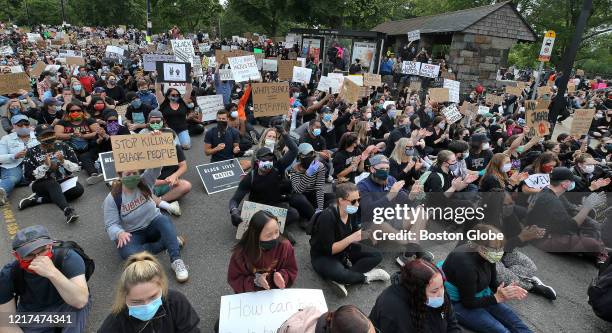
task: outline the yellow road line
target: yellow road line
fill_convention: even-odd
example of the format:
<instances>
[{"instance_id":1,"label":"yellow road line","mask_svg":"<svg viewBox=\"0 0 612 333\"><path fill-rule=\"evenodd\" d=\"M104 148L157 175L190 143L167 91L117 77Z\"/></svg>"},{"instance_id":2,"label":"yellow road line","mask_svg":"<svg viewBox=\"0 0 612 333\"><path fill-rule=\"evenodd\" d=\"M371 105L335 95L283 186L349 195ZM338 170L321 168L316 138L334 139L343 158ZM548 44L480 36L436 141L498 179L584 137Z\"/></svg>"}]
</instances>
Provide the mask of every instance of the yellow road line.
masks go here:
<instances>
[{"instance_id":1,"label":"yellow road line","mask_svg":"<svg viewBox=\"0 0 612 333\"><path fill-rule=\"evenodd\" d=\"M4 219L9 237L12 240L15 236L19 229L19 226L18 226L12 210L10 204L6 203L3 207L2 210Z\"/></svg>"}]
</instances>

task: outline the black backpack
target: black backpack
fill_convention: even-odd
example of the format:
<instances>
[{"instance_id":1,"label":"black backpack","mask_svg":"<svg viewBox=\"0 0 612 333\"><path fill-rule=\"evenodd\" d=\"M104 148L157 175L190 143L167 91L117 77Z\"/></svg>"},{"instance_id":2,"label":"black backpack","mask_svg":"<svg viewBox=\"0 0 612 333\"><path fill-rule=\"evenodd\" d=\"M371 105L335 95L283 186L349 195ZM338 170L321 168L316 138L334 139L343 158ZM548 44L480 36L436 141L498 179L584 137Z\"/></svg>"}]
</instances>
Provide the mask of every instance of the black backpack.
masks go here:
<instances>
[{"instance_id":1,"label":"black backpack","mask_svg":"<svg viewBox=\"0 0 612 333\"><path fill-rule=\"evenodd\" d=\"M82 247L73 241L56 241L53 245L54 252L52 260L56 268L61 269L63 266L65 258L69 250L72 250L82 257L85 265L85 277L87 282L93 274L95 267L94 260L89 257L84 251ZM24 275L25 271L18 266L20 265L15 265L11 272L11 276L16 296L22 295L25 291L25 279Z\"/></svg>"},{"instance_id":2,"label":"black backpack","mask_svg":"<svg viewBox=\"0 0 612 333\"><path fill-rule=\"evenodd\" d=\"M612 322L612 257L609 257L604 267L600 272L598 277L592 282L588 289L588 302L592 307L595 314L599 317L609 322Z\"/></svg>"}]
</instances>

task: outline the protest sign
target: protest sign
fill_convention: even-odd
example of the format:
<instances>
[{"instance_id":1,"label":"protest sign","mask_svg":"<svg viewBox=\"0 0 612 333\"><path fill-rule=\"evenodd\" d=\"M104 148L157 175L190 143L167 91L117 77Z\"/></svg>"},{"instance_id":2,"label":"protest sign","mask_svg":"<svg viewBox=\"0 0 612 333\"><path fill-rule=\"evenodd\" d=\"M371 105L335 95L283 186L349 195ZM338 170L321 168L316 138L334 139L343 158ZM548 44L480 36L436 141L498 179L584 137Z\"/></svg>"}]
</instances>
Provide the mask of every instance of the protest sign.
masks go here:
<instances>
[{"instance_id":1,"label":"protest sign","mask_svg":"<svg viewBox=\"0 0 612 333\"><path fill-rule=\"evenodd\" d=\"M594 119L595 109L575 109L574 113L570 133L570 135L578 139L583 135L587 134Z\"/></svg>"},{"instance_id":2,"label":"protest sign","mask_svg":"<svg viewBox=\"0 0 612 333\"><path fill-rule=\"evenodd\" d=\"M306 65L306 58L300 57L296 57L296 60L300 62L300 66L303 67L307 66Z\"/></svg>"},{"instance_id":3,"label":"protest sign","mask_svg":"<svg viewBox=\"0 0 612 333\"><path fill-rule=\"evenodd\" d=\"M332 87L332 92L335 93L339 93L343 84L344 80L344 75L341 73L328 73L328 75L327 75L330 79L335 81L335 83Z\"/></svg>"},{"instance_id":4,"label":"protest sign","mask_svg":"<svg viewBox=\"0 0 612 333\"><path fill-rule=\"evenodd\" d=\"M252 85L253 105L253 112L255 117L269 116L282 115L286 114L290 107L289 100L289 82L271 82L269 83L255 83Z\"/></svg>"},{"instance_id":5,"label":"protest sign","mask_svg":"<svg viewBox=\"0 0 612 333\"><path fill-rule=\"evenodd\" d=\"M522 95L523 89L520 87L505 86L505 92L511 95L513 95L519 97Z\"/></svg>"},{"instance_id":6,"label":"protest sign","mask_svg":"<svg viewBox=\"0 0 612 333\"><path fill-rule=\"evenodd\" d=\"M449 101L449 89L447 88L430 88L429 91L429 95L430 101L435 102L443 103L444 102Z\"/></svg>"},{"instance_id":7,"label":"protest sign","mask_svg":"<svg viewBox=\"0 0 612 333\"><path fill-rule=\"evenodd\" d=\"M301 309L312 306L317 308L322 313L327 312L327 307L322 289L308 289L288 288L286 289L275 289L222 296L220 304L219 321L219 333L233 333L238 332L263 333L276 332L279 327L292 315L296 313Z\"/></svg>"},{"instance_id":8,"label":"protest sign","mask_svg":"<svg viewBox=\"0 0 612 333\"><path fill-rule=\"evenodd\" d=\"M202 67L205 68L213 68L217 67L217 63L216 58L215 56L207 57L208 56L203 56L202 59Z\"/></svg>"},{"instance_id":9,"label":"protest sign","mask_svg":"<svg viewBox=\"0 0 612 333\"><path fill-rule=\"evenodd\" d=\"M479 105L478 108L478 114L485 115L489 113L490 109L491 108L481 105Z\"/></svg>"},{"instance_id":10,"label":"protest sign","mask_svg":"<svg viewBox=\"0 0 612 333\"><path fill-rule=\"evenodd\" d=\"M549 95L551 94L551 90L549 86L542 86L537 88L537 92L538 96Z\"/></svg>"},{"instance_id":11,"label":"protest sign","mask_svg":"<svg viewBox=\"0 0 612 333\"><path fill-rule=\"evenodd\" d=\"M82 57L66 57L66 64L69 66L73 65L80 66L85 65L85 59Z\"/></svg>"},{"instance_id":12,"label":"protest sign","mask_svg":"<svg viewBox=\"0 0 612 333\"><path fill-rule=\"evenodd\" d=\"M57 72L61 67L61 65L46 65L45 68L46 71Z\"/></svg>"},{"instance_id":13,"label":"protest sign","mask_svg":"<svg viewBox=\"0 0 612 333\"><path fill-rule=\"evenodd\" d=\"M17 93L21 90L29 91L31 88L31 84L28 75L23 72L18 73L14 73L0 74L0 95L8 94Z\"/></svg>"},{"instance_id":14,"label":"protest sign","mask_svg":"<svg viewBox=\"0 0 612 333\"><path fill-rule=\"evenodd\" d=\"M119 116L124 117L127 111L129 104L126 104L122 105L116 106L115 110Z\"/></svg>"},{"instance_id":15,"label":"protest sign","mask_svg":"<svg viewBox=\"0 0 612 333\"><path fill-rule=\"evenodd\" d=\"M475 104L470 103L466 101L464 101L460 107L459 112L464 115L468 117L472 117L475 115L476 111L476 109Z\"/></svg>"},{"instance_id":16,"label":"protest sign","mask_svg":"<svg viewBox=\"0 0 612 333\"><path fill-rule=\"evenodd\" d=\"M175 57L177 61L182 62L189 62L192 67L194 63L195 53L192 41L187 39L183 39L181 40L177 39L173 39L171 42L173 52Z\"/></svg>"},{"instance_id":17,"label":"protest sign","mask_svg":"<svg viewBox=\"0 0 612 333\"><path fill-rule=\"evenodd\" d=\"M321 76L317 87L317 90L327 92L329 92L329 88L332 88L332 93L338 93L336 92L338 91L334 92L333 86L335 85L336 81L326 76Z\"/></svg>"},{"instance_id":18,"label":"protest sign","mask_svg":"<svg viewBox=\"0 0 612 333\"><path fill-rule=\"evenodd\" d=\"M403 74L416 75L420 75L421 63L419 62L407 61L403 61L402 64L402 72Z\"/></svg>"},{"instance_id":19,"label":"protest sign","mask_svg":"<svg viewBox=\"0 0 612 333\"><path fill-rule=\"evenodd\" d=\"M310 81L310 79L312 74L312 70L313 69L294 66L293 71L292 82L299 82L305 85L307 85Z\"/></svg>"},{"instance_id":20,"label":"protest sign","mask_svg":"<svg viewBox=\"0 0 612 333\"><path fill-rule=\"evenodd\" d=\"M46 63L43 63L45 62L39 60L30 70L30 76L34 78L38 78L46 68Z\"/></svg>"},{"instance_id":21,"label":"protest sign","mask_svg":"<svg viewBox=\"0 0 612 333\"><path fill-rule=\"evenodd\" d=\"M167 62L157 61L156 66L158 75L157 80L159 82L183 82L188 83L190 78L191 68L190 63L186 62Z\"/></svg>"},{"instance_id":22,"label":"protest sign","mask_svg":"<svg viewBox=\"0 0 612 333\"><path fill-rule=\"evenodd\" d=\"M257 212L261 210L265 210L271 213L278 218L280 233L283 234L286 221L287 213L287 209L253 202L249 201L244 201L241 211L240 215L243 221L237 228L236 239L241 239L243 235L247 229L252 216Z\"/></svg>"},{"instance_id":23,"label":"protest sign","mask_svg":"<svg viewBox=\"0 0 612 333\"><path fill-rule=\"evenodd\" d=\"M100 165L103 173L104 181L111 181L119 178L116 171L112 151L110 152L99 153L99 157Z\"/></svg>"},{"instance_id":24,"label":"protest sign","mask_svg":"<svg viewBox=\"0 0 612 333\"><path fill-rule=\"evenodd\" d=\"M345 77L345 78L350 80L360 87L361 87L364 85L363 82L363 76L361 75L349 75Z\"/></svg>"},{"instance_id":25,"label":"protest sign","mask_svg":"<svg viewBox=\"0 0 612 333\"><path fill-rule=\"evenodd\" d=\"M82 57L82 53L80 51L70 50L59 50L58 55L58 57L64 58L71 57Z\"/></svg>"},{"instance_id":26,"label":"protest sign","mask_svg":"<svg viewBox=\"0 0 612 333\"><path fill-rule=\"evenodd\" d=\"M123 135L117 135L111 136L111 142L113 157L115 161L115 168L117 172L128 170L136 170L154 168L165 166L177 165L178 163L174 139L172 133L164 133L157 135L145 134Z\"/></svg>"},{"instance_id":27,"label":"protest sign","mask_svg":"<svg viewBox=\"0 0 612 333\"><path fill-rule=\"evenodd\" d=\"M196 166L196 168L207 193L208 195L231 189L236 188L240 182L244 172L240 165L239 161L236 159L231 159L223 161L200 165Z\"/></svg>"},{"instance_id":28,"label":"protest sign","mask_svg":"<svg viewBox=\"0 0 612 333\"><path fill-rule=\"evenodd\" d=\"M364 73L363 76L363 85L366 86L373 86L377 87L382 85L381 80L381 75L377 74Z\"/></svg>"},{"instance_id":29,"label":"protest sign","mask_svg":"<svg viewBox=\"0 0 612 333\"><path fill-rule=\"evenodd\" d=\"M425 63L422 63L420 67L420 71L419 75L427 77L434 78L438 77L440 66L438 65L429 64Z\"/></svg>"},{"instance_id":30,"label":"protest sign","mask_svg":"<svg viewBox=\"0 0 612 333\"><path fill-rule=\"evenodd\" d=\"M23 66L19 65L20 66L0 66L0 73L19 73L24 72Z\"/></svg>"},{"instance_id":31,"label":"protest sign","mask_svg":"<svg viewBox=\"0 0 612 333\"><path fill-rule=\"evenodd\" d=\"M257 65L254 55L248 55L246 56L236 57L232 57L228 58L233 77L236 82L246 82L250 80L257 81L261 81L261 76L259 71Z\"/></svg>"},{"instance_id":32,"label":"protest sign","mask_svg":"<svg viewBox=\"0 0 612 333\"><path fill-rule=\"evenodd\" d=\"M448 122L450 124L454 123L460 120L462 117L461 113L458 110L456 105L454 104L453 104L443 109L442 111Z\"/></svg>"},{"instance_id":33,"label":"protest sign","mask_svg":"<svg viewBox=\"0 0 612 333\"><path fill-rule=\"evenodd\" d=\"M211 47L210 44L206 43L203 43L198 45L200 53L204 53L209 52Z\"/></svg>"},{"instance_id":34,"label":"protest sign","mask_svg":"<svg viewBox=\"0 0 612 333\"><path fill-rule=\"evenodd\" d=\"M197 96L197 103L200 110L202 114L202 121L208 121L215 120L216 118L217 111L224 109L223 95L218 94L218 95Z\"/></svg>"},{"instance_id":35,"label":"protest sign","mask_svg":"<svg viewBox=\"0 0 612 333\"><path fill-rule=\"evenodd\" d=\"M526 113L526 123L529 127L529 131L527 134L528 137L532 137L535 135L542 137L549 134L548 109L540 109L537 105L538 103L534 101L526 101L525 105Z\"/></svg>"},{"instance_id":36,"label":"protest sign","mask_svg":"<svg viewBox=\"0 0 612 333\"><path fill-rule=\"evenodd\" d=\"M502 105L502 104L504 100L503 96L499 96L491 93L486 95L486 100L485 98L486 103L490 103L492 105Z\"/></svg>"},{"instance_id":37,"label":"protest sign","mask_svg":"<svg viewBox=\"0 0 612 333\"><path fill-rule=\"evenodd\" d=\"M355 103L359 100L360 94L360 86L358 85L354 82L346 77L345 76L342 88L340 94L340 96L344 99L349 103Z\"/></svg>"},{"instance_id":38,"label":"protest sign","mask_svg":"<svg viewBox=\"0 0 612 333\"><path fill-rule=\"evenodd\" d=\"M411 42L415 41L420 39L420 30L414 30L407 33L408 41Z\"/></svg>"},{"instance_id":39,"label":"protest sign","mask_svg":"<svg viewBox=\"0 0 612 333\"><path fill-rule=\"evenodd\" d=\"M143 65L144 71L155 71L156 69L156 62L160 61L163 62L173 62L177 61L174 55L160 54L144 54L143 57Z\"/></svg>"},{"instance_id":40,"label":"protest sign","mask_svg":"<svg viewBox=\"0 0 612 333\"><path fill-rule=\"evenodd\" d=\"M28 42L32 43L36 43L37 41L42 39L42 36L40 34L36 33L26 33Z\"/></svg>"},{"instance_id":41,"label":"protest sign","mask_svg":"<svg viewBox=\"0 0 612 333\"><path fill-rule=\"evenodd\" d=\"M444 88L448 88L449 90L449 101L455 103L459 103L460 83L459 81L455 81L450 79L444 79L443 86Z\"/></svg>"},{"instance_id":42,"label":"protest sign","mask_svg":"<svg viewBox=\"0 0 612 333\"><path fill-rule=\"evenodd\" d=\"M568 93L572 93L576 91L576 87L575 82L572 81L574 80L570 80L567 85L567 91Z\"/></svg>"},{"instance_id":43,"label":"protest sign","mask_svg":"<svg viewBox=\"0 0 612 333\"><path fill-rule=\"evenodd\" d=\"M124 55L125 51L124 49L118 46L111 45L107 45L105 51L105 57L108 58L121 60L124 59Z\"/></svg>"},{"instance_id":44,"label":"protest sign","mask_svg":"<svg viewBox=\"0 0 612 333\"><path fill-rule=\"evenodd\" d=\"M530 175L526 180L525 178L525 183L528 187L538 189L542 189L549 185L550 183L550 178L549 174L541 173L537 173L539 174L534 174Z\"/></svg>"},{"instance_id":45,"label":"protest sign","mask_svg":"<svg viewBox=\"0 0 612 333\"><path fill-rule=\"evenodd\" d=\"M263 59L262 68L263 71L276 72L277 70L277 66L278 64L276 59Z\"/></svg>"},{"instance_id":46,"label":"protest sign","mask_svg":"<svg viewBox=\"0 0 612 333\"><path fill-rule=\"evenodd\" d=\"M215 54L216 60L218 64L228 64L228 62L227 58L232 57L239 57L247 55L251 54L250 53L243 50L229 50L225 51L221 50L215 50Z\"/></svg>"},{"instance_id":47,"label":"protest sign","mask_svg":"<svg viewBox=\"0 0 612 333\"><path fill-rule=\"evenodd\" d=\"M232 71L230 70L232 69L219 69L220 80L223 81L225 81L234 80Z\"/></svg>"},{"instance_id":48,"label":"protest sign","mask_svg":"<svg viewBox=\"0 0 612 333\"><path fill-rule=\"evenodd\" d=\"M228 45L222 45L221 47L221 51L230 51L231 49L232 48Z\"/></svg>"},{"instance_id":49,"label":"protest sign","mask_svg":"<svg viewBox=\"0 0 612 333\"><path fill-rule=\"evenodd\" d=\"M287 80L291 80L293 76L293 67L298 66L299 66L299 62L296 60L278 60L278 79L281 81Z\"/></svg>"},{"instance_id":50,"label":"protest sign","mask_svg":"<svg viewBox=\"0 0 612 333\"><path fill-rule=\"evenodd\" d=\"M178 82L176 83L172 82L168 82L163 84L163 91L164 95L170 88L176 89L183 97L185 95L186 91L186 83L184 82Z\"/></svg>"},{"instance_id":51,"label":"protest sign","mask_svg":"<svg viewBox=\"0 0 612 333\"><path fill-rule=\"evenodd\" d=\"M4 56L13 55L13 50L11 46L1 46L0 49L0 55Z\"/></svg>"}]
</instances>

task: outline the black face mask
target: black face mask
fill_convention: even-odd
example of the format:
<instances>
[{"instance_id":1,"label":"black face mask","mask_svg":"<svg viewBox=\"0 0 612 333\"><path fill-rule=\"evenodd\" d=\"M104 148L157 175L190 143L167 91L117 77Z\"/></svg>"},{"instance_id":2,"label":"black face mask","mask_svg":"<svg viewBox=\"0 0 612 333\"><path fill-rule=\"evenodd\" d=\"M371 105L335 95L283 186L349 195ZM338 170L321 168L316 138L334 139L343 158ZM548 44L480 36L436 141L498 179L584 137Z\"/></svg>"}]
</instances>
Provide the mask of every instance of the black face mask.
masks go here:
<instances>
[{"instance_id":1,"label":"black face mask","mask_svg":"<svg viewBox=\"0 0 612 333\"><path fill-rule=\"evenodd\" d=\"M260 246L263 250L267 251L275 248L280 242L278 238L275 239L267 241L260 241Z\"/></svg>"},{"instance_id":2,"label":"black face mask","mask_svg":"<svg viewBox=\"0 0 612 333\"><path fill-rule=\"evenodd\" d=\"M302 167L306 169L311 165L315 158L314 156L309 156L301 158L300 159L300 163Z\"/></svg>"},{"instance_id":3,"label":"black face mask","mask_svg":"<svg viewBox=\"0 0 612 333\"><path fill-rule=\"evenodd\" d=\"M220 130L223 130L227 128L227 121L217 121L217 125Z\"/></svg>"}]
</instances>

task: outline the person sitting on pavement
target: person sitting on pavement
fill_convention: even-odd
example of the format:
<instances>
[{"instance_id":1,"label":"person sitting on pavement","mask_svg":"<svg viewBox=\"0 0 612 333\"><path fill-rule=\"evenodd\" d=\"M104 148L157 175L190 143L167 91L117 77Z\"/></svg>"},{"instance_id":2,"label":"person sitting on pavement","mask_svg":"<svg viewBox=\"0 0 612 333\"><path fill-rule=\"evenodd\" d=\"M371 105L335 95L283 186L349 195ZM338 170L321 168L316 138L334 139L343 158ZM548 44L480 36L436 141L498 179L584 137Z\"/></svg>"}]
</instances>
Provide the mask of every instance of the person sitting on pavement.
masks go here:
<instances>
[{"instance_id":1,"label":"person sitting on pavement","mask_svg":"<svg viewBox=\"0 0 612 333\"><path fill-rule=\"evenodd\" d=\"M353 305L342 305L337 310L321 313L316 307L310 306L305 308L294 314L285 321L278 330L278 332L295 333L302 333L306 332L313 333L376 333L379 331L368 318L360 309Z\"/></svg>"},{"instance_id":2,"label":"person sitting on pavement","mask_svg":"<svg viewBox=\"0 0 612 333\"><path fill-rule=\"evenodd\" d=\"M148 104L144 103L143 99L138 94L134 92L128 92L126 95L126 100L129 104L126 111L125 116L124 124L127 125L130 131L136 133L140 132L142 129L147 128L147 119L149 119L149 114L154 108Z\"/></svg>"},{"instance_id":3,"label":"person sitting on pavement","mask_svg":"<svg viewBox=\"0 0 612 333\"><path fill-rule=\"evenodd\" d=\"M234 128L228 126L228 114L226 110L219 110L216 116L217 126L210 129L206 132L204 142L205 142L204 151L207 156L211 156L210 163L233 159L240 151L240 135L239 131Z\"/></svg>"},{"instance_id":4,"label":"person sitting on pavement","mask_svg":"<svg viewBox=\"0 0 612 333\"><path fill-rule=\"evenodd\" d=\"M141 252L132 255L127 259L117 284L114 301L111 312L106 318L97 332L102 333L127 333L136 332L145 333L164 332L187 333L199 333L200 318L186 296L177 290L169 289L167 276L158 260L148 252Z\"/></svg>"},{"instance_id":5,"label":"person sitting on pavement","mask_svg":"<svg viewBox=\"0 0 612 333\"><path fill-rule=\"evenodd\" d=\"M260 210L251 217L247 228L238 243L234 246L228 269L228 282L236 294L240 293L261 290L291 288L297 277L298 270L293 247L288 240L284 239L280 234L280 224L277 217L265 210Z\"/></svg>"},{"instance_id":6,"label":"person sitting on pavement","mask_svg":"<svg viewBox=\"0 0 612 333\"><path fill-rule=\"evenodd\" d=\"M125 126L119 124L117 111L110 109L105 109L103 116L105 123L105 125L98 127L98 135L96 139L96 143L98 147L98 150L100 153L113 151L112 150L111 140L110 137L116 135L130 135L129 129Z\"/></svg>"},{"instance_id":7,"label":"person sitting on pavement","mask_svg":"<svg viewBox=\"0 0 612 333\"><path fill-rule=\"evenodd\" d=\"M309 220L315 212L323 210L325 201L325 194L324 189L326 168L323 163L317 160L317 155L310 143L301 143L298 147L298 153L297 162L288 171L289 181L290 179L293 191L291 200L300 213L301 216Z\"/></svg>"},{"instance_id":8,"label":"person sitting on pavement","mask_svg":"<svg viewBox=\"0 0 612 333\"><path fill-rule=\"evenodd\" d=\"M56 141L56 135L53 128L40 124L36 129L36 136L40 144L27 149L23 163L25 181L30 182L33 193L20 201L18 207L22 210L43 203L53 202L62 210L66 218L67 223L75 222L79 217L73 208L67 203L78 198L85 192L83 187L76 179L73 184L64 182L72 182L71 178L77 177L74 173L80 170L77 157L72 148L62 141ZM71 185L66 191L61 187Z\"/></svg>"},{"instance_id":9,"label":"person sitting on pavement","mask_svg":"<svg viewBox=\"0 0 612 333\"><path fill-rule=\"evenodd\" d=\"M91 307L90 296L85 274L86 268L83 258L76 252L71 249L61 253L59 249L53 247L54 242L45 226L35 225L19 230L16 234L12 242L13 254L16 260L4 266L0 272L0 312L5 316L12 314L27 313L53 313L60 316L64 316L72 322L71 326L63 328L62 333L76 333L85 332L87 321ZM2 328L2 333L52 333L57 332L56 327L28 327L6 326Z\"/></svg>"},{"instance_id":10,"label":"person sitting on pavement","mask_svg":"<svg viewBox=\"0 0 612 333\"><path fill-rule=\"evenodd\" d=\"M29 118L21 114L12 117L11 122L13 125L13 132L4 136L0 140L0 205L6 204L7 198L16 186L27 185L23 175L23 169L22 164L28 148L38 145L35 133L31 130Z\"/></svg>"}]
</instances>

